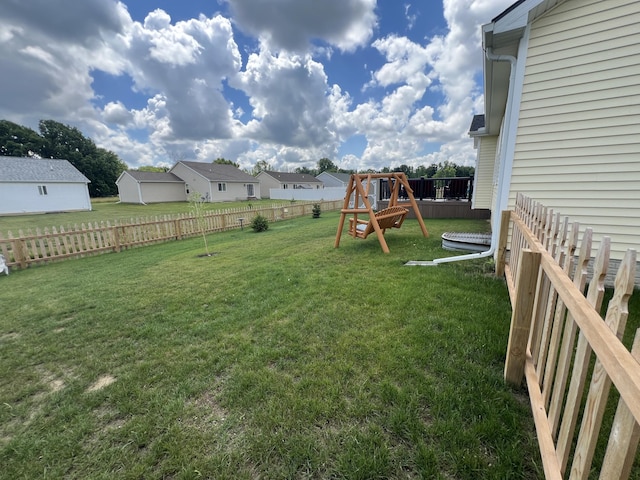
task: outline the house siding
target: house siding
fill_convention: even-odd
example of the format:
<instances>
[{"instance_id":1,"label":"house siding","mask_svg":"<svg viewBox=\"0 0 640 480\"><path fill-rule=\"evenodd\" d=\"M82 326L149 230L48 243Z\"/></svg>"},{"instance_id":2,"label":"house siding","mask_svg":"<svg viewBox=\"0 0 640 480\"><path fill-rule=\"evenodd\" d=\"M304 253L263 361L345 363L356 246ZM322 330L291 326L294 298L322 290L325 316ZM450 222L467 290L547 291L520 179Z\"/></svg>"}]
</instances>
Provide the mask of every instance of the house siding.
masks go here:
<instances>
[{"instance_id":1,"label":"house siding","mask_svg":"<svg viewBox=\"0 0 640 480\"><path fill-rule=\"evenodd\" d=\"M212 192L210 192L210 182L199 174L181 163L177 163L170 171L180 178L183 179L186 185L185 190L187 197L195 192L199 193L203 196L211 196Z\"/></svg>"},{"instance_id":2,"label":"house siding","mask_svg":"<svg viewBox=\"0 0 640 480\"><path fill-rule=\"evenodd\" d=\"M583 225L593 227L596 244L604 234L612 237L612 258L621 259L626 248L638 248L637 233L640 229L640 73L640 28L640 1L580 1L568 0L533 23L530 33L508 204L514 206L516 193L521 192Z\"/></svg>"},{"instance_id":3,"label":"house siding","mask_svg":"<svg viewBox=\"0 0 640 480\"><path fill-rule=\"evenodd\" d=\"M270 189L284 188L280 182L264 172L262 172L256 177L259 181L259 189L261 197L266 199L270 198Z\"/></svg>"},{"instance_id":4,"label":"house siding","mask_svg":"<svg viewBox=\"0 0 640 480\"><path fill-rule=\"evenodd\" d=\"M211 181L186 165L179 162L169 171L185 181L185 191L188 190L187 196L197 192L209 202L238 201L248 199L248 193L247 184L254 184L254 198L260 199L260 186L257 180L253 182L246 181L216 180ZM218 188L219 183L226 183L226 190L221 192Z\"/></svg>"},{"instance_id":5,"label":"house siding","mask_svg":"<svg viewBox=\"0 0 640 480\"><path fill-rule=\"evenodd\" d=\"M141 183L142 197L145 203L177 202L187 200L185 189L185 185L182 183Z\"/></svg>"},{"instance_id":6,"label":"house siding","mask_svg":"<svg viewBox=\"0 0 640 480\"><path fill-rule=\"evenodd\" d=\"M137 181L126 172L124 172L116 182L118 189L119 196L120 202L125 203L141 203L140 194Z\"/></svg>"},{"instance_id":7,"label":"house siding","mask_svg":"<svg viewBox=\"0 0 640 480\"><path fill-rule=\"evenodd\" d=\"M497 136L479 137L479 142L477 156L477 162L475 170L473 199L472 208L477 209L488 209L492 208L493 193L494 189L493 183L494 173L494 168L496 160Z\"/></svg>"},{"instance_id":8,"label":"house siding","mask_svg":"<svg viewBox=\"0 0 640 480\"><path fill-rule=\"evenodd\" d=\"M15 182L11 183L0 183L0 215L9 214L39 213L69 211L91 211L91 204L86 184L82 183L48 182L40 182L26 183ZM38 186L45 186L47 194L42 196L39 192Z\"/></svg>"}]
</instances>

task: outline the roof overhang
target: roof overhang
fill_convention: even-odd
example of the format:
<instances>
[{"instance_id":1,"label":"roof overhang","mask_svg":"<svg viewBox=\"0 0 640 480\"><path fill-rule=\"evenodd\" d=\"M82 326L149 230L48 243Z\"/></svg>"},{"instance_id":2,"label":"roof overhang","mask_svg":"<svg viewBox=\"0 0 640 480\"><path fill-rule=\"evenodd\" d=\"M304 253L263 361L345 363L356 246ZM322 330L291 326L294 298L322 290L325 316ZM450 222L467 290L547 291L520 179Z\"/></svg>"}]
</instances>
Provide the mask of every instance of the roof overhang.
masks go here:
<instances>
[{"instance_id":1,"label":"roof overhang","mask_svg":"<svg viewBox=\"0 0 640 480\"><path fill-rule=\"evenodd\" d=\"M517 57L520 41L527 25L564 0L518 0L489 23L482 26L482 43L484 59L484 89L485 111L485 135L498 135L500 130L506 106L509 87L510 69L510 63L489 60L486 55L487 49L498 55L508 55Z\"/></svg>"}]
</instances>

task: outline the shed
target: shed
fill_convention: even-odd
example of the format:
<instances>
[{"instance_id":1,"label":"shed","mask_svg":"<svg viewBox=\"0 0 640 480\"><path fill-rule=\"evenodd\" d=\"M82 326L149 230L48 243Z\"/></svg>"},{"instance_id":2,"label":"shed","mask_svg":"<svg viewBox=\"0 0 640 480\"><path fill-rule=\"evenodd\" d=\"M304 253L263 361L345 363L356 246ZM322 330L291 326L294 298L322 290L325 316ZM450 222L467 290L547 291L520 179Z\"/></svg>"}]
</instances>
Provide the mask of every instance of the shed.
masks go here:
<instances>
[{"instance_id":1,"label":"shed","mask_svg":"<svg viewBox=\"0 0 640 480\"><path fill-rule=\"evenodd\" d=\"M89 180L67 160L61 159L47 159L20 157L0 157L0 215L9 214L20 214L74 211L88 211L92 209L88 188Z\"/></svg>"},{"instance_id":2,"label":"shed","mask_svg":"<svg viewBox=\"0 0 640 480\"><path fill-rule=\"evenodd\" d=\"M131 170L127 170L122 173L116 181L118 188L119 196L121 203L133 203L142 204L166 202L183 201L187 201L187 196L185 192L185 182L181 179L172 173L160 172L151 172Z\"/></svg>"}]
</instances>

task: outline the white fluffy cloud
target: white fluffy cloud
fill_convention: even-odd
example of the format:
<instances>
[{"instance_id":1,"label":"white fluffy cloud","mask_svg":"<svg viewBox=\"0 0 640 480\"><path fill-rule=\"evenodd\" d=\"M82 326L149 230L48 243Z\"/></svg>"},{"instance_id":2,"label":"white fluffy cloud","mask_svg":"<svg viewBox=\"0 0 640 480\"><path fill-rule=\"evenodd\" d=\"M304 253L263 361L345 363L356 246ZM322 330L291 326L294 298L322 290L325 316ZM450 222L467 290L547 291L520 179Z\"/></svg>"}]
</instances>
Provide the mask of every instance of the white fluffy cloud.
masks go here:
<instances>
[{"instance_id":1,"label":"white fluffy cloud","mask_svg":"<svg viewBox=\"0 0 640 480\"><path fill-rule=\"evenodd\" d=\"M377 23L377 18L375 14L376 0L370 0L251 0L227 0L233 14L241 28L260 38L272 48L294 51L307 51L311 39L320 39L347 52L365 44L372 36Z\"/></svg>"},{"instance_id":2,"label":"white fluffy cloud","mask_svg":"<svg viewBox=\"0 0 640 480\"><path fill-rule=\"evenodd\" d=\"M409 39L405 31L416 30L424 14L416 6L389 1L387 8L397 8L407 23L403 31L376 38L380 22L376 0L226 0L218 3L229 11L176 21L163 9L152 10L142 21L133 21L124 3L116 0L84 0L72 9L60 7L60 0L5 0L0 3L0 70L10 73L0 76L0 117L35 128L39 119L50 118L76 126L102 146L114 151L131 166L171 163L175 158L191 158L206 161L219 157L231 158L249 170L257 160L265 160L277 168L292 169L298 166L314 166L319 158L328 157L343 167L363 169L403 164L416 165L447 160L468 164L474 159L472 144L466 135L471 116L482 108L481 87L474 80L481 68L480 26L508 6L510 0L443 0L446 28L441 35ZM332 79L330 61L337 48L345 59L362 52L383 62L372 71L370 80L348 88ZM134 106L119 98L100 99L94 80L96 70L119 79L128 78L139 100ZM340 145L355 135L367 141L361 154L348 153L338 159Z\"/></svg>"}]
</instances>

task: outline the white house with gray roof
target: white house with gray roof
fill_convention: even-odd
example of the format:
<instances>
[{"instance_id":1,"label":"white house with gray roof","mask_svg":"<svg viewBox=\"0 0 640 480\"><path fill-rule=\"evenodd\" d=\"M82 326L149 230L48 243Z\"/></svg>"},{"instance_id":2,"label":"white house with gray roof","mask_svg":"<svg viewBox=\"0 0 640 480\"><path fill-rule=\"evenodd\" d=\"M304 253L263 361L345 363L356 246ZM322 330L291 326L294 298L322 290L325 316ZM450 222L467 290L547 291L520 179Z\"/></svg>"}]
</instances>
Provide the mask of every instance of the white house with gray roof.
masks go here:
<instances>
[{"instance_id":1,"label":"white house with gray roof","mask_svg":"<svg viewBox=\"0 0 640 480\"><path fill-rule=\"evenodd\" d=\"M262 198L271 198L271 189L282 189L286 190L307 189L323 189L324 185L322 181L311 175L307 174L268 171L262 171L257 176L260 186Z\"/></svg>"},{"instance_id":2,"label":"white house with gray roof","mask_svg":"<svg viewBox=\"0 0 640 480\"><path fill-rule=\"evenodd\" d=\"M151 172L129 171L123 172L116 182L118 186L120 201L124 203L138 203L142 204L163 202L182 201L187 201L191 195L197 194L207 202L216 202L260 199L259 182L256 178L232 165L186 161L179 161L167 172Z\"/></svg>"},{"instance_id":3,"label":"white house with gray roof","mask_svg":"<svg viewBox=\"0 0 640 480\"><path fill-rule=\"evenodd\" d=\"M56 212L67 211L90 211L92 208L88 188L89 180L68 161L61 159L43 159L0 156L0 215Z\"/></svg>"},{"instance_id":4,"label":"white house with gray roof","mask_svg":"<svg viewBox=\"0 0 640 480\"><path fill-rule=\"evenodd\" d=\"M207 202L233 201L256 199L260 199L260 191L259 182L256 178L232 165L186 161L180 161L170 169L169 173L173 173L185 182L185 192L187 197L195 192L199 193Z\"/></svg>"}]
</instances>

